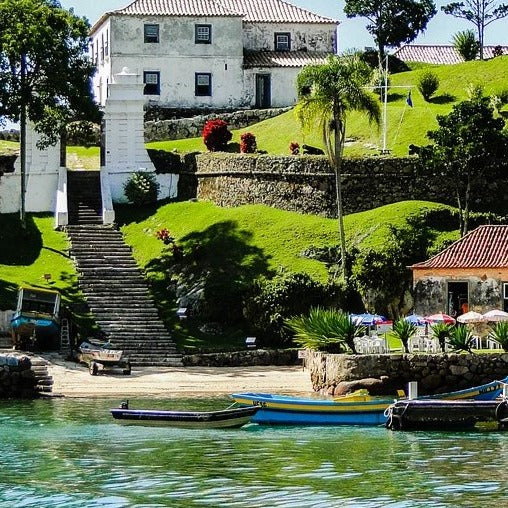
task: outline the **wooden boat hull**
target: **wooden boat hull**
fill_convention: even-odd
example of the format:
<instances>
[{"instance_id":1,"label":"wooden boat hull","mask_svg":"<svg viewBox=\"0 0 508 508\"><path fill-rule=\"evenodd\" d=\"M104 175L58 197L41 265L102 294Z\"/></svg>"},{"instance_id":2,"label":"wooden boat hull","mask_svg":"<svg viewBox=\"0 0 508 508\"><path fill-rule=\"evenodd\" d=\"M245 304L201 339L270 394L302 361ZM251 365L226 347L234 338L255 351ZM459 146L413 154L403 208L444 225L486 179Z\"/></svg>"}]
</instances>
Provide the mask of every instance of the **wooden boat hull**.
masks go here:
<instances>
[{"instance_id":1,"label":"wooden boat hull","mask_svg":"<svg viewBox=\"0 0 508 508\"><path fill-rule=\"evenodd\" d=\"M234 401L242 406L259 406L260 410L250 419L252 423L275 425L379 425L386 423L385 411L393 401L392 399L375 399L364 401L337 401L332 399L304 398L258 393L232 394Z\"/></svg>"},{"instance_id":2,"label":"wooden boat hull","mask_svg":"<svg viewBox=\"0 0 508 508\"><path fill-rule=\"evenodd\" d=\"M254 423L274 425L371 425L385 424L387 420L387 410L394 400L367 398L357 400L348 397L335 399L304 398L262 393L241 393L230 395L241 407L258 406L262 409L250 420ZM501 394L504 383L508 383L508 377L502 380L493 382L463 390L429 396L419 397L419 400L462 400L467 399L483 401L491 401L495 399Z\"/></svg>"},{"instance_id":3,"label":"wooden boat hull","mask_svg":"<svg viewBox=\"0 0 508 508\"><path fill-rule=\"evenodd\" d=\"M111 413L114 418L122 423L129 424L154 425L169 426L191 428L231 428L240 427L250 422L252 417L258 412L259 407L250 407L246 408L237 408L215 411L176 411L154 410L142 410L118 408L119 409L111 409Z\"/></svg>"}]
</instances>

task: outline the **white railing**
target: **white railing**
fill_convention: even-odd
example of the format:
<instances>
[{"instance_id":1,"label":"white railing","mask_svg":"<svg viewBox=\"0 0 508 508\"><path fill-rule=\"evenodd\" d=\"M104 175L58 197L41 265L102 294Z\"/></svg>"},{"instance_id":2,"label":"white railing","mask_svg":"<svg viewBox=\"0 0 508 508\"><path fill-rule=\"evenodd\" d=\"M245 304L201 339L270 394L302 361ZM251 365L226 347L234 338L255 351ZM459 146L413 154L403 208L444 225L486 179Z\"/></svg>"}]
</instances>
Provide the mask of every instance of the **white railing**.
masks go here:
<instances>
[{"instance_id":1,"label":"white railing","mask_svg":"<svg viewBox=\"0 0 508 508\"><path fill-rule=\"evenodd\" d=\"M113 224L115 221L115 214L113 206L111 190L109 177L109 173L106 167L102 167L100 173L101 192L102 202L102 216L104 224Z\"/></svg>"},{"instance_id":2,"label":"white railing","mask_svg":"<svg viewBox=\"0 0 508 508\"><path fill-rule=\"evenodd\" d=\"M60 167L58 174L58 182L56 198L55 213L55 228L68 225L68 215L67 186L67 169L64 167Z\"/></svg>"}]
</instances>

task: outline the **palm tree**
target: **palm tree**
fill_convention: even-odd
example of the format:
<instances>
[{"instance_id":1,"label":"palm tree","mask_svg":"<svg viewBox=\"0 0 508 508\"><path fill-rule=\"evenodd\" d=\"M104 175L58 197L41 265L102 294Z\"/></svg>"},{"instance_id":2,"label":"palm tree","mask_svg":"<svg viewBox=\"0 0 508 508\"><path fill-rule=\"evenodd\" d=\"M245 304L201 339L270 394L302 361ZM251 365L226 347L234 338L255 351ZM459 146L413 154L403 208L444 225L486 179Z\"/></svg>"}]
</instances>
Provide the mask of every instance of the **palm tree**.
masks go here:
<instances>
[{"instance_id":1,"label":"palm tree","mask_svg":"<svg viewBox=\"0 0 508 508\"><path fill-rule=\"evenodd\" d=\"M300 122L304 128L312 128L318 118L321 127L324 145L329 162L335 173L336 187L337 215L338 219L341 256L341 263L344 279L348 276L346 265L346 248L343 213L341 174L347 115L353 110L365 112L370 120L379 125L381 114L378 98L365 88L370 82L373 70L364 62L360 58L358 52L341 56L330 56L326 64L305 66L297 77L298 102L296 110Z\"/></svg>"}]
</instances>

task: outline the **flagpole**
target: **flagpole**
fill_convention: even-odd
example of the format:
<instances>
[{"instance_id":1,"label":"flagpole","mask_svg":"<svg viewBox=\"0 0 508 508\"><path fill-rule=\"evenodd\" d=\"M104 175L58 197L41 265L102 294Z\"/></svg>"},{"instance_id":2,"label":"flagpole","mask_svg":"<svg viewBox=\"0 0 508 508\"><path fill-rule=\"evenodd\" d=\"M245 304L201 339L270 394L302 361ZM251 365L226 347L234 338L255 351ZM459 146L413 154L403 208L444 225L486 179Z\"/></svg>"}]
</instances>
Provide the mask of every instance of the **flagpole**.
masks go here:
<instances>
[{"instance_id":1,"label":"flagpole","mask_svg":"<svg viewBox=\"0 0 508 508\"><path fill-rule=\"evenodd\" d=\"M383 120L383 145L382 154L388 154L387 145L387 101L388 79L388 56L385 56L385 65L384 88L384 97Z\"/></svg>"}]
</instances>

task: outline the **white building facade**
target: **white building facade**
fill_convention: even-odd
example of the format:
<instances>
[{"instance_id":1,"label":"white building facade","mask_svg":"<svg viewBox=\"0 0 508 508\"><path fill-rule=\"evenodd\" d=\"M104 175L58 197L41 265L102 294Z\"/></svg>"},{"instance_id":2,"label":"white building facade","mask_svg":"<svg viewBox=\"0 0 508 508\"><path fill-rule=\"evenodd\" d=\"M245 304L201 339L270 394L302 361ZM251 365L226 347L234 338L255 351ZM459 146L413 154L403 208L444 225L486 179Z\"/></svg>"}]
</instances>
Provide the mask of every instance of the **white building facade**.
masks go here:
<instances>
[{"instance_id":1,"label":"white building facade","mask_svg":"<svg viewBox=\"0 0 508 508\"><path fill-rule=\"evenodd\" d=\"M206 108L228 109L258 107L281 107L293 105L296 101L296 76L305 64L324 63L328 55L335 53L338 22L279 0L136 0L125 8L106 13L92 26L90 51L98 70L94 78L94 92L98 103L105 105L109 86L125 66L143 79L145 100L154 105L176 108Z\"/></svg>"}]
</instances>

